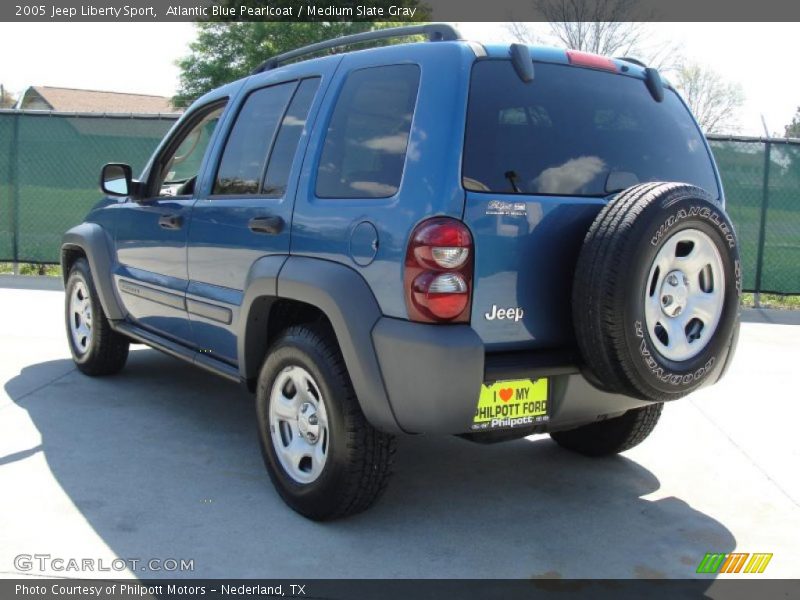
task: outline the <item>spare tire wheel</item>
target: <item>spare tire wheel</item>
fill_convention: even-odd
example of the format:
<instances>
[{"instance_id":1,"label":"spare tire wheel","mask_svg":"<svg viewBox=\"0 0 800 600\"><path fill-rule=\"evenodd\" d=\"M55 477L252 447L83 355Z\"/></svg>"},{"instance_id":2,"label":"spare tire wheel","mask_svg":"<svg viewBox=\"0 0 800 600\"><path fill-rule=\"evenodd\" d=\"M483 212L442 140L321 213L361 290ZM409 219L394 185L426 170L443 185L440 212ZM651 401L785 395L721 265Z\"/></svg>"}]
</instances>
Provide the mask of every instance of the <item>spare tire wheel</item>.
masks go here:
<instances>
[{"instance_id":1,"label":"spare tire wheel","mask_svg":"<svg viewBox=\"0 0 800 600\"><path fill-rule=\"evenodd\" d=\"M630 187L610 201L597 216L586 237L578 260L573 287L573 313L576 335L587 379L604 390L658 402L680 398L704 384L718 379L734 344L733 335L738 326L741 278L737 239L732 225L723 208L702 189L684 183L648 183Z\"/></svg>"}]
</instances>

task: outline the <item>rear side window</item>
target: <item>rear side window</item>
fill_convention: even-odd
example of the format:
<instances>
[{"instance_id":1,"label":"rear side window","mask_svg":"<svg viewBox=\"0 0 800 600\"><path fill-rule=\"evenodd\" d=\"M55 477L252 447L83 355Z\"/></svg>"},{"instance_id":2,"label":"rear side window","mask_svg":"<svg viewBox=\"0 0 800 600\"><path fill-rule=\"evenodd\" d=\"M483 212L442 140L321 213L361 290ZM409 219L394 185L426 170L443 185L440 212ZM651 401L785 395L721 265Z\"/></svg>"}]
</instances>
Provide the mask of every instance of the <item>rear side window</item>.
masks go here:
<instances>
[{"instance_id":1,"label":"rear side window","mask_svg":"<svg viewBox=\"0 0 800 600\"><path fill-rule=\"evenodd\" d=\"M464 188L479 192L603 196L641 182L656 181L679 181L698 185L716 197L719 193L710 157L699 130L674 92L666 89L664 101L659 103L652 98L643 81L632 77L563 65L536 63L536 78L527 85L520 80L509 61L480 61L474 65L471 84L462 174Z\"/></svg>"},{"instance_id":2,"label":"rear side window","mask_svg":"<svg viewBox=\"0 0 800 600\"><path fill-rule=\"evenodd\" d=\"M317 173L316 196L326 198L383 198L393 196L400 187L420 77L419 67L415 65L395 65L357 70L349 74L339 97L328 128Z\"/></svg>"},{"instance_id":3,"label":"rear side window","mask_svg":"<svg viewBox=\"0 0 800 600\"><path fill-rule=\"evenodd\" d=\"M288 179L300 137L305 127L307 116L320 82L320 78L310 78L302 81L296 91L283 119L274 145L270 154L263 190L264 194L271 197L280 197L284 195Z\"/></svg>"},{"instance_id":4,"label":"rear side window","mask_svg":"<svg viewBox=\"0 0 800 600\"><path fill-rule=\"evenodd\" d=\"M218 195L259 194L263 170L272 141L290 98L296 86L296 81L256 90L248 96L229 135L219 167L212 194Z\"/></svg>"}]
</instances>

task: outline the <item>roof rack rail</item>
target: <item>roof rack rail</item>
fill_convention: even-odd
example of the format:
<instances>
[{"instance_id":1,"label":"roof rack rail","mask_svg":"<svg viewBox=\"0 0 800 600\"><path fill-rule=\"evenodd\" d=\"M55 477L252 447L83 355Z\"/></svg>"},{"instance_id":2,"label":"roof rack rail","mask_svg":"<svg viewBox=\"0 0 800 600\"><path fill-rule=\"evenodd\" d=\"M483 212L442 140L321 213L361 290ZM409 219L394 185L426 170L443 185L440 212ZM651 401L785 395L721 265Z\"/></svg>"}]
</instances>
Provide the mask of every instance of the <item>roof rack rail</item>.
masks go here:
<instances>
[{"instance_id":1,"label":"roof rack rail","mask_svg":"<svg viewBox=\"0 0 800 600\"><path fill-rule=\"evenodd\" d=\"M426 35L429 41L454 41L462 39L460 33L452 26L446 23L433 23L423 25L407 26L375 30L340 37L306 46L277 55L266 60L250 74L255 74L277 68L280 64L299 57L329 49L377 40L418 35Z\"/></svg>"},{"instance_id":2,"label":"roof rack rail","mask_svg":"<svg viewBox=\"0 0 800 600\"><path fill-rule=\"evenodd\" d=\"M644 68L648 67L647 66L644 62L636 58L630 57L615 57L616 59L634 64Z\"/></svg>"}]
</instances>

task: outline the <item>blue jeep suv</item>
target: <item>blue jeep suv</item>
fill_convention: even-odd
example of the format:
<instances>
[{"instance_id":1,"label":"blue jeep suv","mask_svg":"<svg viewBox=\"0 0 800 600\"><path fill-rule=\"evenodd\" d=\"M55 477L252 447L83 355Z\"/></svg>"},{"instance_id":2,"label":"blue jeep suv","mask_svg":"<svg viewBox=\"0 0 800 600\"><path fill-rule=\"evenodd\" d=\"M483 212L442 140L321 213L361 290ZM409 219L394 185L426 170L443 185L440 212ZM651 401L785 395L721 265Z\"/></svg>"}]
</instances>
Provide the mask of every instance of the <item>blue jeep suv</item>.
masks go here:
<instances>
[{"instance_id":1,"label":"blue jeep suv","mask_svg":"<svg viewBox=\"0 0 800 600\"><path fill-rule=\"evenodd\" d=\"M127 165L110 162L100 176L105 197L63 240L67 335L75 363L87 375L108 375L123 369L131 342L142 343L247 386L255 395L257 429L266 466L277 491L295 511L317 520L341 517L368 508L387 486L397 434L456 434L476 442L495 442L546 432L564 448L596 457L621 452L639 443L653 430L664 404L720 379L732 357L737 340L741 275L736 236L724 209L723 191L709 147L682 99L657 71L634 60L516 44L489 46L463 41L451 26L431 24L372 32L324 42L269 59L250 76L208 93L193 104L164 139L137 180ZM319 56L332 48L379 39L423 34L429 40Z\"/></svg>"}]
</instances>

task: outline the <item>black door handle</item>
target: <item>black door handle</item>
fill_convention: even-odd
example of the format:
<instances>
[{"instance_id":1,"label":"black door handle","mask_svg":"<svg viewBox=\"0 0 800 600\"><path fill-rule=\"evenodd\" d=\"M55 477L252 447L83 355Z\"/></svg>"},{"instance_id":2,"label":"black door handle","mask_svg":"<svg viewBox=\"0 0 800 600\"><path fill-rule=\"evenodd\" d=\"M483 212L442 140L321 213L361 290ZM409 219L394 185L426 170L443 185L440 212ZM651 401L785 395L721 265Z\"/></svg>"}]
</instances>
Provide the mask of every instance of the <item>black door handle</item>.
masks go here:
<instances>
[{"instance_id":1,"label":"black door handle","mask_svg":"<svg viewBox=\"0 0 800 600\"><path fill-rule=\"evenodd\" d=\"M266 217L255 217L249 220L248 225L249 229L253 232L273 235L278 234L283 230L285 223L283 219L279 216L270 216Z\"/></svg>"},{"instance_id":2,"label":"black door handle","mask_svg":"<svg viewBox=\"0 0 800 600\"><path fill-rule=\"evenodd\" d=\"M159 217L158 222L159 226L165 229L175 230L181 228L183 223L183 217L179 215L163 215Z\"/></svg>"}]
</instances>

